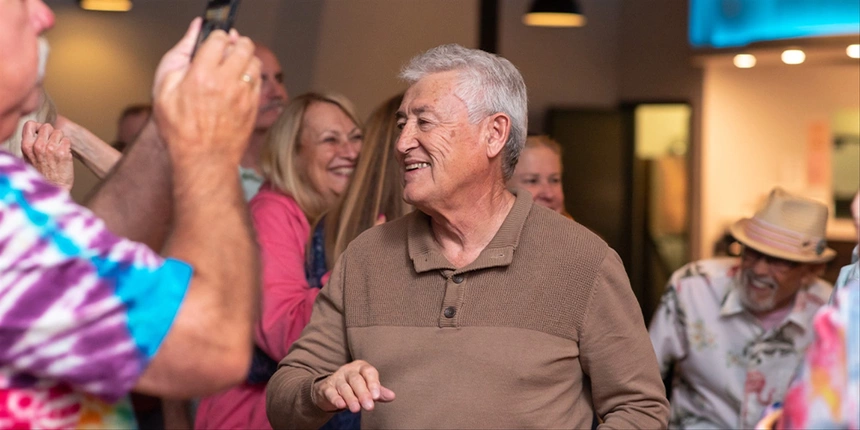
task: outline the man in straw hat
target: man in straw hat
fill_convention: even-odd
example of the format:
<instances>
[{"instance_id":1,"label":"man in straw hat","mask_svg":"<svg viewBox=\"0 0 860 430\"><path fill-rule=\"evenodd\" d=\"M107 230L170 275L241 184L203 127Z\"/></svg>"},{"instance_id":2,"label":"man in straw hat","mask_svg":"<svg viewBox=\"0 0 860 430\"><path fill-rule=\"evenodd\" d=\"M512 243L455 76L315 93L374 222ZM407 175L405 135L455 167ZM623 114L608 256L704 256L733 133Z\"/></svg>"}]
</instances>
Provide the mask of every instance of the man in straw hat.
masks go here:
<instances>
[{"instance_id":1,"label":"man in straw hat","mask_svg":"<svg viewBox=\"0 0 860 430\"><path fill-rule=\"evenodd\" d=\"M765 207L750 218L738 220L731 228L732 235L744 246L740 258L718 258L690 263L673 274L650 326L650 335L665 381L673 370L670 428L753 428L767 406L782 399L793 374L812 338L812 322L814 314L829 298L832 287L818 277L827 261L835 257L835 251L826 247L824 235L829 210L822 203L792 195L777 187L770 193Z\"/></svg>"}]
</instances>

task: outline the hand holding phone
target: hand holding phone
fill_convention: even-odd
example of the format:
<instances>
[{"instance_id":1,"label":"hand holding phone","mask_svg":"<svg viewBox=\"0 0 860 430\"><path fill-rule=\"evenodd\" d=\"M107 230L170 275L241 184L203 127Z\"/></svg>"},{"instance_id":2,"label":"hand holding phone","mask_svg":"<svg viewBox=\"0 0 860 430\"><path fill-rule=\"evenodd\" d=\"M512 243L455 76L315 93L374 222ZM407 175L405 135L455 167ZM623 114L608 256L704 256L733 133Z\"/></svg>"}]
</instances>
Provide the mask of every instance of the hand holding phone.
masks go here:
<instances>
[{"instance_id":1,"label":"hand holding phone","mask_svg":"<svg viewBox=\"0 0 860 430\"><path fill-rule=\"evenodd\" d=\"M240 0L208 0L207 6L204 13L202 26L196 42L192 57L196 54L196 52L199 47L214 30L221 30L228 32L233 27L236 13Z\"/></svg>"}]
</instances>

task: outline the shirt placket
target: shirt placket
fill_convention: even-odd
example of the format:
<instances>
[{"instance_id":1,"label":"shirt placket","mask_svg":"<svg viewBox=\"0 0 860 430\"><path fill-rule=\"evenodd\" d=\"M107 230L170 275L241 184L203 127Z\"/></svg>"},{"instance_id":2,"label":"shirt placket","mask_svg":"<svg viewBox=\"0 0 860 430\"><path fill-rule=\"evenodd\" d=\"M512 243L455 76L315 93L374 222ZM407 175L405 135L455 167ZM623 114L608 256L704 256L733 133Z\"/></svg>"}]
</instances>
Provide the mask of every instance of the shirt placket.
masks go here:
<instances>
[{"instance_id":1,"label":"shirt placket","mask_svg":"<svg viewBox=\"0 0 860 430\"><path fill-rule=\"evenodd\" d=\"M438 319L440 328L450 328L459 327L460 315L461 317L464 292L464 288L466 283L466 275L455 271L447 270L443 270L442 275L445 279L446 284L444 296Z\"/></svg>"}]
</instances>

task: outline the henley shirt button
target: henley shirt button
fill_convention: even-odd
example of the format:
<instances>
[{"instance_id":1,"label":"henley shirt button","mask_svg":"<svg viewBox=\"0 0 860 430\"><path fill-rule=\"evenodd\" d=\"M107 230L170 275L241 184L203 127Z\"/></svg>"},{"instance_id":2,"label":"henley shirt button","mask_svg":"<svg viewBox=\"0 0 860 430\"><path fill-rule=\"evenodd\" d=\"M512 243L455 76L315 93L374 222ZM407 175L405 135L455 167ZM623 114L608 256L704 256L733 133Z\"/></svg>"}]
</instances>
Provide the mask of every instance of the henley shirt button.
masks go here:
<instances>
[{"instance_id":1,"label":"henley shirt button","mask_svg":"<svg viewBox=\"0 0 860 430\"><path fill-rule=\"evenodd\" d=\"M455 282L453 283L459 284L463 282L464 278L464 276L457 274L459 275L454 275L452 279Z\"/></svg>"},{"instance_id":2,"label":"henley shirt button","mask_svg":"<svg viewBox=\"0 0 860 430\"><path fill-rule=\"evenodd\" d=\"M452 318L455 316L456 312L456 308L454 307L448 307L446 308L445 308L443 313L446 318Z\"/></svg>"}]
</instances>

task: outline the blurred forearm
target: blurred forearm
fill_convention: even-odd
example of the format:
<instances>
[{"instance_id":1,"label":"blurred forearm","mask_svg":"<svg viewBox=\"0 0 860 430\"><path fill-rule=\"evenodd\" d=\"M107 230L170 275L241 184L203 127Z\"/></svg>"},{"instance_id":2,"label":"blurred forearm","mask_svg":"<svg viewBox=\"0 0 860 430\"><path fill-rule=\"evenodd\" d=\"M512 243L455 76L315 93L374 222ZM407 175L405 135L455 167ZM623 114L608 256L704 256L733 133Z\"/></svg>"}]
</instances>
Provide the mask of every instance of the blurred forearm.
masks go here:
<instances>
[{"instance_id":1,"label":"blurred forearm","mask_svg":"<svg viewBox=\"0 0 860 430\"><path fill-rule=\"evenodd\" d=\"M110 174L87 199L86 206L102 219L113 233L147 245L157 252L162 249L169 229L172 208L170 191L172 187L169 156L159 137L154 122L150 122L144 128L137 140ZM100 159L106 160L107 151L98 150Z\"/></svg>"},{"instance_id":2,"label":"blurred forearm","mask_svg":"<svg viewBox=\"0 0 860 430\"><path fill-rule=\"evenodd\" d=\"M117 163L121 157L121 153L96 136L88 130L76 124L67 121L61 129L70 138L72 145L72 151L98 178L103 179L108 173ZM58 120L58 128L60 123Z\"/></svg>"},{"instance_id":3,"label":"blurred forearm","mask_svg":"<svg viewBox=\"0 0 860 430\"><path fill-rule=\"evenodd\" d=\"M249 368L252 343L252 321L256 320L259 297L257 250L253 240L235 163L224 162L214 156L208 159L195 159L189 162L177 160L174 170L175 227L164 250L164 255L185 261L194 267L194 274L183 305L153 364L157 371L147 372L149 378L142 378L138 390L181 397L204 394L241 382ZM192 360L187 357L215 357L219 359ZM159 361L170 365L155 366Z\"/></svg>"}]
</instances>

